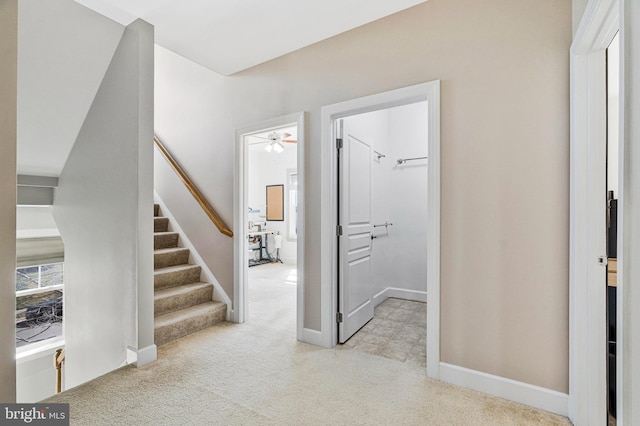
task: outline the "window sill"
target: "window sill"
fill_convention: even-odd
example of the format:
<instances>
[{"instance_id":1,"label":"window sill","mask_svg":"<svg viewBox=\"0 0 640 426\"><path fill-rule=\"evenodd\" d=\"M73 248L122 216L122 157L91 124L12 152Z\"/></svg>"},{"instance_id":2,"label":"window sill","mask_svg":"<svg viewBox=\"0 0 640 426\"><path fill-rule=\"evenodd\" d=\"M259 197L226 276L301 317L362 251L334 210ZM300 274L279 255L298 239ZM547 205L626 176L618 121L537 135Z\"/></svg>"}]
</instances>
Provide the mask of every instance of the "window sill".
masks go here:
<instances>
[{"instance_id":1,"label":"window sill","mask_svg":"<svg viewBox=\"0 0 640 426\"><path fill-rule=\"evenodd\" d=\"M64 348L65 342L64 338L56 338L41 342L32 344L16 349L16 363L21 364L35 359L54 355L57 349Z\"/></svg>"},{"instance_id":2,"label":"window sill","mask_svg":"<svg viewBox=\"0 0 640 426\"><path fill-rule=\"evenodd\" d=\"M16 297L26 296L36 294L50 292L57 290L64 290L64 284L59 284L61 285L56 285L45 287L41 287L32 289L24 290L20 290L16 291Z\"/></svg>"}]
</instances>

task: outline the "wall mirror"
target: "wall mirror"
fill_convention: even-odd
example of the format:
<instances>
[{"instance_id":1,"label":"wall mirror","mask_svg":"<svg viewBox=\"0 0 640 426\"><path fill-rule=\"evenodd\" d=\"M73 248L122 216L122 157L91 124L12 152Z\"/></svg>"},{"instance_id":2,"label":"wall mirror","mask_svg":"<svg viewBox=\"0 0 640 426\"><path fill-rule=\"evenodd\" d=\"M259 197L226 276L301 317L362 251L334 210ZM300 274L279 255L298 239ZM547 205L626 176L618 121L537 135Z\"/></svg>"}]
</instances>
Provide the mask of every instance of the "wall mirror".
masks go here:
<instances>
[{"instance_id":1,"label":"wall mirror","mask_svg":"<svg viewBox=\"0 0 640 426\"><path fill-rule=\"evenodd\" d=\"M266 221L284 221L284 185L266 185Z\"/></svg>"}]
</instances>

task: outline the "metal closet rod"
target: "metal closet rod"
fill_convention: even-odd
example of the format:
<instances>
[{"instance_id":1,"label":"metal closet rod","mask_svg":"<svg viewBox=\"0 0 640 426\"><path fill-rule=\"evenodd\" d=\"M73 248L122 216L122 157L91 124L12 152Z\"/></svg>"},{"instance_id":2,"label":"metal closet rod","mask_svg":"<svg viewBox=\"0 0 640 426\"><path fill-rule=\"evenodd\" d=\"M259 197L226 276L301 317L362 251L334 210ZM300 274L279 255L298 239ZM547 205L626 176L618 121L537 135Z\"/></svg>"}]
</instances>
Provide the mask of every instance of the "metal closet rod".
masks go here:
<instances>
[{"instance_id":1,"label":"metal closet rod","mask_svg":"<svg viewBox=\"0 0 640 426\"><path fill-rule=\"evenodd\" d=\"M402 164L408 161L419 160L424 159L428 159L428 157L426 156L422 157L418 157L403 159L399 159L397 160L397 164Z\"/></svg>"},{"instance_id":2,"label":"metal closet rod","mask_svg":"<svg viewBox=\"0 0 640 426\"><path fill-rule=\"evenodd\" d=\"M386 226L384 227L390 226L394 225L392 224L394 223L386 222L383 224L378 224L374 225L374 229L375 227L379 227Z\"/></svg>"},{"instance_id":3,"label":"metal closet rod","mask_svg":"<svg viewBox=\"0 0 640 426\"><path fill-rule=\"evenodd\" d=\"M386 157L386 155L380 153L374 150L375 155L379 158L377 159L384 158Z\"/></svg>"}]
</instances>

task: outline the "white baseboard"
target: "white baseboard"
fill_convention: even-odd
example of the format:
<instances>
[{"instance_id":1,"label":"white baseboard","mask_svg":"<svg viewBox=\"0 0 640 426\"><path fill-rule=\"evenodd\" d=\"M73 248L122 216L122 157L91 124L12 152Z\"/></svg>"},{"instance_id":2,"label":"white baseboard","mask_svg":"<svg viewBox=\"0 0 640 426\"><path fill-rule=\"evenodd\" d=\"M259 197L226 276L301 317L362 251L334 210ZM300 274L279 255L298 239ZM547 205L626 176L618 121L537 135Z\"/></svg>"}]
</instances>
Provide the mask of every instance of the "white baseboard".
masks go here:
<instances>
[{"instance_id":1,"label":"white baseboard","mask_svg":"<svg viewBox=\"0 0 640 426\"><path fill-rule=\"evenodd\" d=\"M540 409L564 416L568 416L568 394L533 385L461 367L441 362L440 365L439 380L478 391Z\"/></svg>"},{"instance_id":2,"label":"white baseboard","mask_svg":"<svg viewBox=\"0 0 640 426\"><path fill-rule=\"evenodd\" d=\"M213 299L225 303L227 306L225 321L231 321L230 308L233 305L230 299L211 271L180 226L178 222L156 192L154 190L154 199L157 204L159 204L163 217L169 218L171 228L179 234L179 239L182 245L190 250L190 256L197 265L201 266L202 273L206 279L206 282L211 283L214 287Z\"/></svg>"},{"instance_id":3,"label":"white baseboard","mask_svg":"<svg viewBox=\"0 0 640 426\"><path fill-rule=\"evenodd\" d=\"M137 353L137 359L135 363L137 367L141 367L151 363L157 360L157 346L154 344L138 350Z\"/></svg>"},{"instance_id":4,"label":"white baseboard","mask_svg":"<svg viewBox=\"0 0 640 426\"><path fill-rule=\"evenodd\" d=\"M427 302L427 292L413 290L403 289L392 287L388 287L374 296L374 305L376 306L381 303L386 299L390 297L408 300L423 302Z\"/></svg>"},{"instance_id":5,"label":"white baseboard","mask_svg":"<svg viewBox=\"0 0 640 426\"><path fill-rule=\"evenodd\" d=\"M131 346L127 346L126 353L126 361L120 366L135 364L137 361L137 350Z\"/></svg>"},{"instance_id":6,"label":"white baseboard","mask_svg":"<svg viewBox=\"0 0 640 426\"><path fill-rule=\"evenodd\" d=\"M239 311L230 309L230 306L232 305L228 305L227 312L227 316L226 321L232 322L237 324L239 321L237 313Z\"/></svg>"},{"instance_id":7,"label":"white baseboard","mask_svg":"<svg viewBox=\"0 0 640 426\"><path fill-rule=\"evenodd\" d=\"M310 344L327 348L331 346L327 346L326 337L322 332L315 330L306 328L302 328L302 336L299 336L299 341Z\"/></svg>"}]
</instances>

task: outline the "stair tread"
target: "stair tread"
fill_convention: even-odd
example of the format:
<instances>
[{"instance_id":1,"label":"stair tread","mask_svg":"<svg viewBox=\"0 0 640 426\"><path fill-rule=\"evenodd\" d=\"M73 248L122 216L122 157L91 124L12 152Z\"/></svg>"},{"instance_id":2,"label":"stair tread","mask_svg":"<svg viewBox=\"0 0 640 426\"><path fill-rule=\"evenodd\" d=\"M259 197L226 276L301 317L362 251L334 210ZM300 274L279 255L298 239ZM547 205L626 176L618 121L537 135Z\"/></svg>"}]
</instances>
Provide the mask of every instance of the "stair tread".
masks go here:
<instances>
[{"instance_id":1,"label":"stair tread","mask_svg":"<svg viewBox=\"0 0 640 426\"><path fill-rule=\"evenodd\" d=\"M197 268L201 268L200 265L190 264L182 264L180 265L175 265L166 267L158 268L154 270L154 275L156 275L166 273L170 273L179 271L192 269Z\"/></svg>"},{"instance_id":2,"label":"stair tread","mask_svg":"<svg viewBox=\"0 0 640 426\"><path fill-rule=\"evenodd\" d=\"M201 281L202 266L189 263L191 251L187 248L178 246L180 239L180 233L169 229L171 220L166 217L160 215L159 207L156 203L154 210L154 312L154 335L155 343L159 346L196 332L225 320L227 305L221 302L211 300L215 289L212 284Z\"/></svg>"},{"instance_id":3,"label":"stair tread","mask_svg":"<svg viewBox=\"0 0 640 426\"><path fill-rule=\"evenodd\" d=\"M171 247L167 248L157 249L154 250L154 254L163 254L167 253L176 252L188 251L190 249L183 247Z\"/></svg>"},{"instance_id":4,"label":"stair tread","mask_svg":"<svg viewBox=\"0 0 640 426\"><path fill-rule=\"evenodd\" d=\"M156 300L174 296L187 293L191 291L209 286L212 286L212 284L203 282L199 282L195 283L187 284L154 291L154 299Z\"/></svg>"},{"instance_id":5,"label":"stair tread","mask_svg":"<svg viewBox=\"0 0 640 426\"><path fill-rule=\"evenodd\" d=\"M163 327L178 323L179 322L197 315L206 313L212 310L226 309L226 306L223 302L212 301L193 306L191 307L179 310L162 315L155 318L155 328Z\"/></svg>"}]
</instances>

